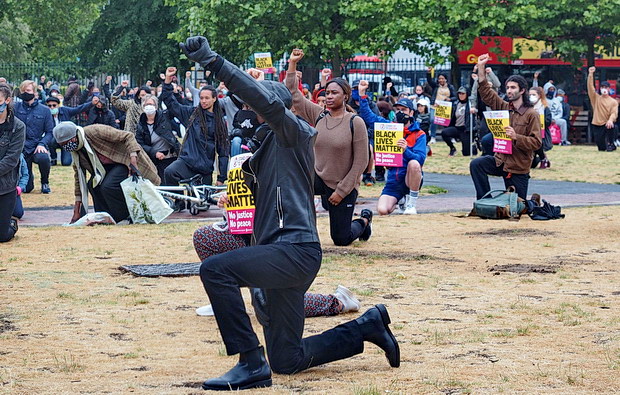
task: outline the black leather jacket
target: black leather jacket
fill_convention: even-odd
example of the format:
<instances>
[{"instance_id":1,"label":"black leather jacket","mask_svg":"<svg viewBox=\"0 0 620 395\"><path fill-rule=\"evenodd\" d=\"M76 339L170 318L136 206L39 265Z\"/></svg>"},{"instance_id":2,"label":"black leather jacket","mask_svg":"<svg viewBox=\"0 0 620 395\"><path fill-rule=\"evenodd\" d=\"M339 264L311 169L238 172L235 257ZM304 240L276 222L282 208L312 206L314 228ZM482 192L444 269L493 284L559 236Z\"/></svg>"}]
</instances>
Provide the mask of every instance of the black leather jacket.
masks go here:
<instances>
[{"instance_id":1,"label":"black leather jacket","mask_svg":"<svg viewBox=\"0 0 620 395\"><path fill-rule=\"evenodd\" d=\"M0 131L0 195L6 194L15 190L19 179L20 161L20 156L24 146L26 135L26 125L11 112L5 122L13 122L13 128L4 132Z\"/></svg>"},{"instance_id":2,"label":"black leather jacket","mask_svg":"<svg viewBox=\"0 0 620 395\"><path fill-rule=\"evenodd\" d=\"M298 118L287 108L280 94L272 89L274 82L266 81L260 83L231 63L218 56L216 60L207 67L214 73L219 80L224 82L230 91L239 97L264 119L271 129L266 135L257 151L243 165L246 181L254 195L256 206L252 245L262 245L280 242L298 243L319 242L316 221L313 184L314 176L314 156L313 147L317 132L306 122ZM288 95L288 102L290 107L291 98L287 88L282 85Z\"/></svg>"}]
</instances>

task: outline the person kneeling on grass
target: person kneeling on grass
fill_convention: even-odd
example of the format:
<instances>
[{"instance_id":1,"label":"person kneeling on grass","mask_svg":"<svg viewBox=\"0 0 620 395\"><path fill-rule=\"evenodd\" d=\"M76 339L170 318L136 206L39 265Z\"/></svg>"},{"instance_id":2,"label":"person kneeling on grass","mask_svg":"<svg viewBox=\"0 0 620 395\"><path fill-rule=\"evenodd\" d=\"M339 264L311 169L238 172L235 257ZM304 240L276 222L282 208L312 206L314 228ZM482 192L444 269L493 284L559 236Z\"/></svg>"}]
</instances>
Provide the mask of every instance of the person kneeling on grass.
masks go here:
<instances>
[{"instance_id":1,"label":"person kneeling on grass","mask_svg":"<svg viewBox=\"0 0 620 395\"><path fill-rule=\"evenodd\" d=\"M194 248L201 261L203 261L212 256L249 246L251 235L237 234L231 234L226 220L215 224L201 227L194 232L193 239ZM350 290L340 284L334 293L329 295L309 293L304 293L304 309L305 317L327 316L331 316L359 310L360 304ZM196 310L198 315L213 315L211 306L207 305ZM223 194L218 201L218 207L223 209L228 202L227 194Z\"/></svg>"},{"instance_id":2,"label":"person kneeling on grass","mask_svg":"<svg viewBox=\"0 0 620 395\"><path fill-rule=\"evenodd\" d=\"M80 127L71 122L61 122L53 130L54 136L59 145L72 155L75 178L75 198L74 213L70 223L75 222L88 212L88 203L87 192L91 194L96 212L108 212L116 222L129 219L129 213L123 192L120 185L133 171L129 168L130 164L139 170L142 176L148 179L156 185L160 185L160 179L153 164L136 140L133 133L119 130L109 126L97 124L84 127ZM87 179L86 170L90 173L91 177Z\"/></svg>"},{"instance_id":3,"label":"person kneeling on grass","mask_svg":"<svg viewBox=\"0 0 620 395\"><path fill-rule=\"evenodd\" d=\"M397 141L397 145L403 149L403 165L399 167L389 167L387 181L377 204L377 210L380 215L387 215L393 212L397 205L397 203L403 214L412 215L417 214L416 204L423 177L422 167L426 158L426 134L414 120L412 110L402 105L396 115L396 122L404 124L404 138ZM353 97L356 101L359 96L360 110L360 115L367 124L372 124L376 122L389 123L388 119L378 116L371 111L368 105L368 99L365 94L368 87L368 81L362 80L359 85L359 91L353 91Z\"/></svg>"}]
</instances>

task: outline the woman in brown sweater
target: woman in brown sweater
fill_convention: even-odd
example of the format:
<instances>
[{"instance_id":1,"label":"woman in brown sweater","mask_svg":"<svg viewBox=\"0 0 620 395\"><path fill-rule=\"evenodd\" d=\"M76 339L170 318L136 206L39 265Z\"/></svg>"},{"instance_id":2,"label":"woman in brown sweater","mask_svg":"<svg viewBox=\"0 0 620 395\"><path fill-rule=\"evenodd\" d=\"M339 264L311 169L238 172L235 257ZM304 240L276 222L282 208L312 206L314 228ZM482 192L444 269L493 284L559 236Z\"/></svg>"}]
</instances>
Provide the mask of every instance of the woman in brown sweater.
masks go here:
<instances>
[{"instance_id":1,"label":"woman in brown sweater","mask_svg":"<svg viewBox=\"0 0 620 395\"><path fill-rule=\"evenodd\" d=\"M334 244L343 246L348 245L358 238L363 241L369 240L371 232L372 211L365 209L361 211L361 218L352 221L361 176L368 163L368 139L365 123L351 109L347 109L346 103L351 96L351 87L344 79L336 78L327 82L325 89L326 99L324 108L305 98L299 89L296 73L297 63L305 56L301 49L294 49L290 57L286 80L286 85L292 94L295 112L318 130L314 148L316 177L314 183L315 194L321 195L324 207L329 211L330 221L330 234Z\"/></svg>"}]
</instances>

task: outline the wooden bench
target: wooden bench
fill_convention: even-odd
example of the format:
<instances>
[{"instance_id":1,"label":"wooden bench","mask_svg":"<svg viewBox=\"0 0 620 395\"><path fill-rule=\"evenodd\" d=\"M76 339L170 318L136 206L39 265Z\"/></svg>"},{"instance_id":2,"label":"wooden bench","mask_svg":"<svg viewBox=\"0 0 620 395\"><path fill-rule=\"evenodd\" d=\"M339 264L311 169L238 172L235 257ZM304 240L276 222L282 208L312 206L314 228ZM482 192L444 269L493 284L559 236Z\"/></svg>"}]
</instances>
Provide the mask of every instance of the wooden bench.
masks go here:
<instances>
[{"instance_id":1,"label":"wooden bench","mask_svg":"<svg viewBox=\"0 0 620 395\"><path fill-rule=\"evenodd\" d=\"M584 110L580 107L571 107L569 122L569 139L574 143L583 143L590 142L589 129L590 122L589 119L589 111Z\"/></svg>"}]
</instances>

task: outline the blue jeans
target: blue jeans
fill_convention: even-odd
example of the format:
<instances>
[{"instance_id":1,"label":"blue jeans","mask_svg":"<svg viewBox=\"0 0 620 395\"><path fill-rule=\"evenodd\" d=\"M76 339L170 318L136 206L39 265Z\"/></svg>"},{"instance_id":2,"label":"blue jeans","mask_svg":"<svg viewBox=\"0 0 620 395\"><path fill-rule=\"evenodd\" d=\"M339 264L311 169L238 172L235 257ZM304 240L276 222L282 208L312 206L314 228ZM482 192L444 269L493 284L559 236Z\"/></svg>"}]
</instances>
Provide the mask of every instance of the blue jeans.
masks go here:
<instances>
[{"instance_id":1,"label":"blue jeans","mask_svg":"<svg viewBox=\"0 0 620 395\"><path fill-rule=\"evenodd\" d=\"M241 149L242 142L242 138L237 136L231 140L231 157L237 156L238 155L242 153L242 147Z\"/></svg>"},{"instance_id":2,"label":"blue jeans","mask_svg":"<svg viewBox=\"0 0 620 395\"><path fill-rule=\"evenodd\" d=\"M70 166L72 163L72 158L71 153L60 147L54 139L50 147L50 156L52 161L56 161L57 159L57 149L60 148L61 150L61 164L64 166Z\"/></svg>"},{"instance_id":3,"label":"blue jeans","mask_svg":"<svg viewBox=\"0 0 620 395\"><path fill-rule=\"evenodd\" d=\"M437 126L438 125L434 124L435 113L435 109L433 108L432 108L430 110L430 132L431 138L436 138L436 132Z\"/></svg>"}]
</instances>

